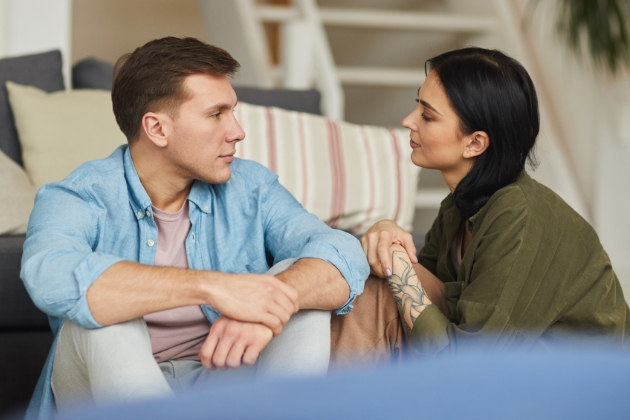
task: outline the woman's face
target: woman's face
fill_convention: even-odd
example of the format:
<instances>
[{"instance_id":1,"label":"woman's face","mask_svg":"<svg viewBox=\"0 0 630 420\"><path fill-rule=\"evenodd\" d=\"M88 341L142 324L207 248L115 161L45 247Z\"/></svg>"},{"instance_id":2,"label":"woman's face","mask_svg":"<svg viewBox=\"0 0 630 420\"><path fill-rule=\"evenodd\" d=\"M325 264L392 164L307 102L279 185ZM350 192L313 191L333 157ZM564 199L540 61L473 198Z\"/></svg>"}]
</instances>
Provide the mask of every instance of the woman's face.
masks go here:
<instances>
[{"instance_id":1,"label":"woman's face","mask_svg":"<svg viewBox=\"0 0 630 420\"><path fill-rule=\"evenodd\" d=\"M465 157L468 141L467 137L461 133L459 118L452 107L444 89L437 75L431 70L418 92L418 105L402 122L403 126L410 129L410 145L412 149L411 159L414 164L423 168L436 169L446 172L461 172L466 173L472 165L471 159Z\"/></svg>"}]
</instances>

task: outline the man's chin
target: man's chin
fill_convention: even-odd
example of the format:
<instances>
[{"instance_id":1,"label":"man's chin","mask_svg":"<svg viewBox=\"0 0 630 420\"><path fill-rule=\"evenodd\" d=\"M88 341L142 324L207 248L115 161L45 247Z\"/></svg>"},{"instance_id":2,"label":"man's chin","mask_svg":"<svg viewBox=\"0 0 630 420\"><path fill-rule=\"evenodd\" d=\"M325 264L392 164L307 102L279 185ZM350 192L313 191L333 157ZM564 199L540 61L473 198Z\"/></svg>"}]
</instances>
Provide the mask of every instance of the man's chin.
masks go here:
<instances>
[{"instance_id":1,"label":"man's chin","mask_svg":"<svg viewBox=\"0 0 630 420\"><path fill-rule=\"evenodd\" d=\"M223 184L227 182L228 182L231 177L231 171L228 169L229 170L220 174L205 175L198 178L201 181L210 184Z\"/></svg>"}]
</instances>

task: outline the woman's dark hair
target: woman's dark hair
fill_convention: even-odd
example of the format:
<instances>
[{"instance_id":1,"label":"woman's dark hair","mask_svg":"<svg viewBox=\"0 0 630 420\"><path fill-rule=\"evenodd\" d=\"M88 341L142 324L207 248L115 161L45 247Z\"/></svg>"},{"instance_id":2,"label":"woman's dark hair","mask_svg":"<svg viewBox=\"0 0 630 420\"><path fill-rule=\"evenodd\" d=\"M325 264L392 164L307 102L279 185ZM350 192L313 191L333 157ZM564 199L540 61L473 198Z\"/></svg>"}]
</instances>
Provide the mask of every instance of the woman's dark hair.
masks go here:
<instances>
[{"instance_id":1,"label":"woman's dark hair","mask_svg":"<svg viewBox=\"0 0 630 420\"><path fill-rule=\"evenodd\" d=\"M476 131L486 131L491 141L486 151L477 158L472 168L459 183L453 193L453 199L464 221L477 213L497 190L516 181L528 160L533 169L537 164L533 151L540 125L537 95L532 81L523 65L499 51L470 47L444 53L428 60L425 65L425 71L435 71L455 111L460 118L462 134L468 135Z\"/></svg>"}]
</instances>

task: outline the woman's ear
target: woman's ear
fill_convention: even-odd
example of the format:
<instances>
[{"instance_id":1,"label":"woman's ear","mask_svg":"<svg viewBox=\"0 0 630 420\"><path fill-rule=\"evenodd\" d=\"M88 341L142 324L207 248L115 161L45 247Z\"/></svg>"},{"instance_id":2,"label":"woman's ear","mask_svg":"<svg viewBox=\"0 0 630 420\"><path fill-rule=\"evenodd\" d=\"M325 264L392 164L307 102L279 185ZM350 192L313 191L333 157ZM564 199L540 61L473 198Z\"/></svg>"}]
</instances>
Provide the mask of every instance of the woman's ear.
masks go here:
<instances>
[{"instance_id":1,"label":"woman's ear","mask_svg":"<svg viewBox=\"0 0 630 420\"><path fill-rule=\"evenodd\" d=\"M490 145L490 141L489 137L486 132L481 131L477 131L466 137L467 137L466 144L464 151L464 158L473 158L478 156L485 152Z\"/></svg>"},{"instance_id":2,"label":"woman's ear","mask_svg":"<svg viewBox=\"0 0 630 420\"><path fill-rule=\"evenodd\" d=\"M149 140L155 145L159 147L166 147L168 143L168 134L170 130L170 125L171 121L166 113L161 113L147 112L142 119L142 129Z\"/></svg>"}]
</instances>

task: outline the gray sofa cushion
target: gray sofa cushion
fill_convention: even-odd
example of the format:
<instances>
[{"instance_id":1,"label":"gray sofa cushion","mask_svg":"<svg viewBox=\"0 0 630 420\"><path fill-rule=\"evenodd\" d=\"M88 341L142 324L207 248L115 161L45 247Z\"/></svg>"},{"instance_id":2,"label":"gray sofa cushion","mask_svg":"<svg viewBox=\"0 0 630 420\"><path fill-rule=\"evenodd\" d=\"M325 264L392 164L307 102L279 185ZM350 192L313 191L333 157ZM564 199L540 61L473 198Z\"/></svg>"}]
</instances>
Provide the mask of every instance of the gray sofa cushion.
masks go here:
<instances>
[{"instance_id":1,"label":"gray sofa cushion","mask_svg":"<svg viewBox=\"0 0 630 420\"><path fill-rule=\"evenodd\" d=\"M110 63L94 58L87 58L76 63L72 69L72 85L74 89L94 89L111 90L112 86L113 70L114 66Z\"/></svg>"},{"instance_id":2,"label":"gray sofa cushion","mask_svg":"<svg viewBox=\"0 0 630 420\"><path fill-rule=\"evenodd\" d=\"M315 90L300 90L278 89L263 89L247 87L234 87L239 101L256 105L277 107L289 110L321 115L321 110L320 105L321 95L319 91Z\"/></svg>"},{"instance_id":3,"label":"gray sofa cushion","mask_svg":"<svg viewBox=\"0 0 630 420\"><path fill-rule=\"evenodd\" d=\"M35 86L48 92L63 90L64 86L62 71L62 57L58 50L44 53L3 59L0 60L0 149L17 163L22 164L20 144L9 102L5 85L5 81L12 81L19 84Z\"/></svg>"},{"instance_id":4,"label":"gray sofa cushion","mask_svg":"<svg viewBox=\"0 0 630 420\"><path fill-rule=\"evenodd\" d=\"M321 110L320 106L321 94L316 90L265 89L250 87L242 87L234 86L239 101L256 105L267 106L272 106L289 110L321 115ZM72 81L74 89L98 89L111 90L113 74L113 64L93 58L87 58L75 64L72 70Z\"/></svg>"}]
</instances>

